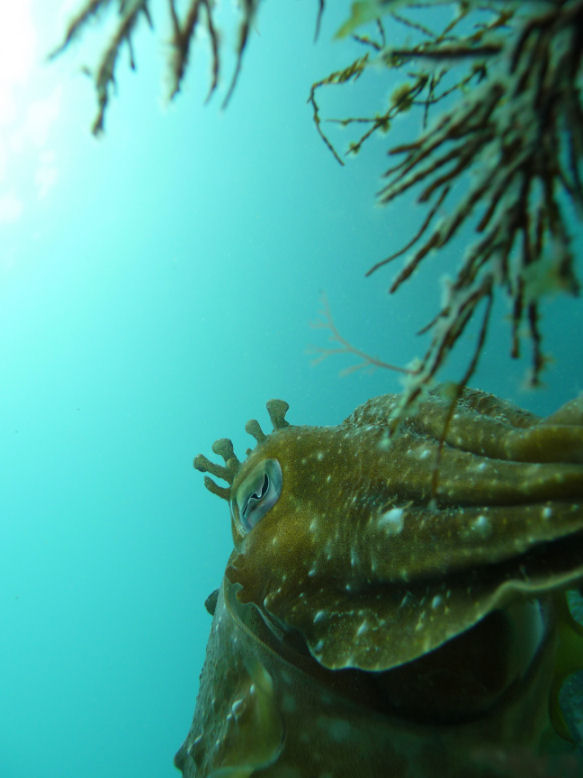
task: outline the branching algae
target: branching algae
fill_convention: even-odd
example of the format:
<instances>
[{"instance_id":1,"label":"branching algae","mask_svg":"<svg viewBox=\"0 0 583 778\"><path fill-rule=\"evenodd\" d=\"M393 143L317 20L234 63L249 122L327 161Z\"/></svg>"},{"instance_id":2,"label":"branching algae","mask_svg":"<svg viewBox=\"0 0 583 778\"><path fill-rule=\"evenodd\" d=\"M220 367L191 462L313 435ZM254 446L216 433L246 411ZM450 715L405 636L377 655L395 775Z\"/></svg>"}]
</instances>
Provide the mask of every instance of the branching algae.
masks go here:
<instances>
[{"instance_id":1,"label":"branching algae","mask_svg":"<svg viewBox=\"0 0 583 778\"><path fill-rule=\"evenodd\" d=\"M413 141L389 149L396 162L386 169L378 196L383 205L412 190L426 211L420 229L398 250L369 268L368 275L404 255L407 259L389 289L394 293L432 252L446 249L463 229L470 225L476 234L452 280L447 284L440 311L423 331L432 331L430 346L409 380L403 399L404 406L412 402L431 381L481 306L482 323L477 345L461 383L468 383L485 340L494 295L503 288L511 300L512 356L518 358L523 324L532 345L531 384L538 385L545 362L540 325L540 304L542 296L559 291L577 295L580 289L568 218L580 217L582 208L583 110L581 87L583 47L583 2L457 2L457 13L439 32L402 14L392 13L390 20L413 31L421 41L411 46L389 46L384 24L378 19L376 37L357 36L367 51L347 66L312 85L310 96L317 130L338 161L343 161L324 129L317 97L321 88L356 81L370 67L405 72L406 80L393 93L387 107L367 117L346 117L336 120L343 125L367 128L347 149L354 155L374 133L389 131L395 118L416 106L422 107L426 126ZM339 34L353 31L363 20L409 5L424 9L444 3L401 3L386 1L353 4L353 15ZM439 104L449 100L448 107L439 113ZM445 205L454 200L449 213ZM479 8L479 20L472 22Z\"/></svg>"},{"instance_id":2,"label":"branching algae","mask_svg":"<svg viewBox=\"0 0 583 778\"><path fill-rule=\"evenodd\" d=\"M148 0L87 0L69 22L62 44L51 53L50 58L56 57L84 32L94 18L104 14L112 5L117 8L118 19L114 35L108 42L94 71L87 70L94 80L98 104L98 112L92 127L93 134L100 134L104 129L104 119L112 90L115 86L115 74L122 48L127 47L131 69L137 68L133 41L138 24L143 19L152 29L153 25L153 6L162 9L165 5L172 32L169 43L171 52L169 61L171 78L170 97L174 97L180 90L187 68L194 38L198 30L204 28L210 41L212 69L208 98L213 94L218 84L220 71L219 37L215 23L216 3L212 0L190 0L185 11L181 14L178 9L180 3L176 0L169 0L165 3ZM240 24L236 66L225 101L227 102L236 84L251 25L259 0L240 0Z\"/></svg>"},{"instance_id":3,"label":"branching algae","mask_svg":"<svg viewBox=\"0 0 583 778\"><path fill-rule=\"evenodd\" d=\"M396 162L384 171L379 201L388 204L411 190L426 211L418 231L401 248L370 267L369 274L402 256L407 259L389 288L395 293L432 252L445 250L466 226L476 233L456 274L445 289L440 310L422 331L431 333L430 348L410 372L402 404L406 408L427 389L474 317L481 316L480 335L459 385L468 383L485 342L494 296L502 289L511 300L512 356L519 356L524 329L532 346L530 383L538 385L545 363L540 322L541 297L556 291L577 295L580 289L569 225L570 211L578 219L583 203L581 164L583 149L583 107L580 94L583 47L583 0L539 0L528 4L517 0L482 0L406 2L402 0L364 0L353 4L351 15L339 31L338 37L350 35L364 47L364 55L313 85L309 96L316 128L338 161L343 160L325 130L318 101L321 88L354 82L370 67L405 76L386 106L368 116L337 119L343 126L365 126L366 130L350 143L348 151L355 154L374 133L390 131L394 118L420 105L424 120L417 138L389 150ZM54 56L66 49L93 20L114 7L117 14L117 25L93 73L99 109L92 130L102 132L121 50L127 47L130 67L135 69L134 38L140 20L152 27L156 10L170 22L170 97L178 94L190 60L196 31L204 30L210 48L211 70L208 97L216 91L221 71L221 49L216 17L221 4L207 0L194 0L181 4L174 0L87 0L73 17ZM236 62L225 97L227 102L235 86L260 0L242 0L237 4L239 23ZM436 32L419 14L433 6L449 6L454 12L451 20ZM390 45L395 25L407 28L414 44ZM375 24L375 35L360 33L367 21ZM325 1L315 3L318 30ZM456 188L467 188L462 198Z\"/></svg>"}]
</instances>

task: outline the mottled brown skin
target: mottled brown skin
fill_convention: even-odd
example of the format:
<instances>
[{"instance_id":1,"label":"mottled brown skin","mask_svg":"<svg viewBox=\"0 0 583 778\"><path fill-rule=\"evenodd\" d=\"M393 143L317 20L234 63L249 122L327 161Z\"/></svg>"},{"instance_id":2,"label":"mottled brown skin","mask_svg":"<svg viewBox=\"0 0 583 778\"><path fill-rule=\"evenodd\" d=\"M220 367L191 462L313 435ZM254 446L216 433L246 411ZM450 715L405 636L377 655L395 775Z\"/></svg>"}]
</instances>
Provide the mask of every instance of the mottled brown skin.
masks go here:
<instances>
[{"instance_id":1,"label":"mottled brown skin","mask_svg":"<svg viewBox=\"0 0 583 778\"><path fill-rule=\"evenodd\" d=\"M423 753L441 754L443 776L500 774L490 765L480 767L474 759L482 744L536 748L549 729L548 708L558 656L557 605L565 588L579 586L583 577L583 398L573 401L544 420L480 392L465 389L450 419L450 391L443 387L417 406L390 437L391 420L401 398L392 394L368 401L337 427L278 426L270 436L257 435L260 442L240 467L227 462L234 475L230 488L235 548L227 566L219 622L215 613L214 642L205 666L193 728L176 761L186 776L288 776L343 775L377 776L379 766L362 769L362 751L392 767L386 775L431 776L436 764ZM247 743L245 755L216 734L228 718L235 694L220 671L222 651L230 654L229 664L265 692L260 710L266 721L283 718L268 758L256 743L265 743L256 713L252 727L234 727ZM237 500L266 460L277 460L283 477L278 499L248 533L242 526ZM299 733L318 727L318 707L326 708L326 688L357 761L339 757L335 737L342 727L332 724L327 737L320 732L317 767L313 748L300 748ZM364 738L367 717L379 740ZM316 690L311 700L306 699L305 675ZM454 752L463 772L448 758Z\"/></svg>"},{"instance_id":2,"label":"mottled brown skin","mask_svg":"<svg viewBox=\"0 0 583 778\"><path fill-rule=\"evenodd\" d=\"M358 409L339 427L288 427L274 432L253 451L233 482L233 493L260 459L277 458L283 470L283 489L277 504L239 544L226 572L231 581L243 584L239 599L256 603L286 625L300 630L317 660L331 669L353 666L368 670L383 670L414 659L444 643L520 592L537 594L579 580L583 570L583 403L569 405L559 418L561 422L569 412L569 424L541 422L482 393L467 391L449 426L439 460L437 493L432 493L433 475L448 407L447 400L436 397L420 405L392 440L387 437L388 420L398 398L390 395L375 399ZM395 509L403 511L398 522L387 520L387 512Z\"/></svg>"}]
</instances>

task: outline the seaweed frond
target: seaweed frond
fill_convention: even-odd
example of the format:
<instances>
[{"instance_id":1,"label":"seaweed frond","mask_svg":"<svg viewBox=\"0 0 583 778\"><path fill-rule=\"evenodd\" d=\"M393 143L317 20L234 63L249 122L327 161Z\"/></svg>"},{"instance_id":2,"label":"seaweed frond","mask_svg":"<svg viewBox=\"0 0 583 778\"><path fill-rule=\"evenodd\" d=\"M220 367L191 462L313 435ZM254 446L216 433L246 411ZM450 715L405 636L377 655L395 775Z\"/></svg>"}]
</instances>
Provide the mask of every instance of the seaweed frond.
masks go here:
<instances>
[{"instance_id":1,"label":"seaweed frond","mask_svg":"<svg viewBox=\"0 0 583 778\"><path fill-rule=\"evenodd\" d=\"M139 18L145 18L149 26L153 28L151 8L156 0L86 0L68 24L62 43L49 54L49 59L53 59L71 46L86 30L92 22L113 5L117 5L117 19L113 35L107 44L94 70L83 69L93 77L97 97L98 111L92 126L92 132L97 135L103 131L105 116L112 91L116 83L115 75L120 53L124 45L128 47L130 68L136 69L133 41ZM189 62L193 42L198 29L204 29L209 41L211 56L211 73L207 101L218 87L220 72L220 41L216 24L217 4L212 0L190 0L183 12L179 13L176 0L165 0L166 12L169 16L171 32L169 65L171 78L170 99L174 98L181 88ZM240 72L242 60L248 42L249 32L260 0L242 0L239 4L239 33L234 70L223 105L227 103L233 92Z\"/></svg>"},{"instance_id":2,"label":"seaweed frond","mask_svg":"<svg viewBox=\"0 0 583 778\"><path fill-rule=\"evenodd\" d=\"M332 355L347 354L360 360L343 371L344 375L366 368L373 369L381 368L407 375L415 375L415 370L388 363L357 348L341 335L335 324L326 295L322 293L322 320L312 323L312 327L316 329L327 329L330 333L329 341L337 345L332 348L326 348L315 346L310 350L319 354L312 362L313 366Z\"/></svg>"},{"instance_id":3,"label":"seaweed frond","mask_svg":"<svg viewBox=\"0 0 583 778\"><path fill-rule=\"evenodd\" d=\"M394 118L415 105L423 109L422 127L416 138L389 151L398 161L383 172L384 183L377 197L385 205L412 191L426 212L420 228L407 244L372 266L367 276L405 254L405 263L388 290L395 293L432 252L444 252L465 226L473 228L475 236L443 298L440 310L423 331L431 331L431 342L418 371L410 379L403 401L410 404L434 377L482 304L486 305L477 346L462 380L465 384L476 367L486 336L493 296L502 289L511 300L512 357L519 357L524 323L532 347L530 384L538 385L545 362L540 325L540 297L555 291L579 294L568 216L573 208L579 216L583 211L581 168L583 160L583 105L580 92L583 54L583 0L533 4L521 15L513 16L514 3L489 2L478 4L492 13L488 21L475 24L471 34L455 35L455 29L462 19L466 22L478 3L466 0L454 20L438 34L404 16L392 14L392 21L417 28L422 40L414 46L384 47L373 61L363 56L346 69L314 84L311 94L316 128L339 161L341 157L323 130L315 94L321 87L360 77L372 61L391 70L407 68L407 82L395 90L384 113L334 120L344 125L368 123L367 131L349 145L347 154L359 149L378 129L386 129ZM429 126L427 111L447 97L450 105ZM388 10L393 3L386 1L366 4ZM460 181L466 188L460 199Z\"/></svg>"}]
</instances>

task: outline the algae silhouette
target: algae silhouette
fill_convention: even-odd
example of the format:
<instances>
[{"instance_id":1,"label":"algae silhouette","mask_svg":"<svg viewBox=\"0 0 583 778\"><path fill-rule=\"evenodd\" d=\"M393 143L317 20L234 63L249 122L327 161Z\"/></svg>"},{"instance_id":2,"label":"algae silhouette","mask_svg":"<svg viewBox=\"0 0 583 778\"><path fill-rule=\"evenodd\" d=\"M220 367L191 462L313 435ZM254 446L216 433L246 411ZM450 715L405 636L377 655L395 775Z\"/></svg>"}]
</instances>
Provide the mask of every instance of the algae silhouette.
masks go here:
<instances>
[{"instance_id":1,"label":"algae silhouette","mask_svg":"<svg viewBox=\"0 0 583 778\"><path fill-rule=\"evenodd\" d=\"M495 296L504 293L511 303L512 357L518 357L524 337L531 343L530 384L538 385L547 359L543 351L540 312L541 298L551 293L579 294L572 230L580 221L582 209L583 105L580 95L583 51L583 0L535 0L528 4L514 0L424 0L364 0L356 3L336 36L356 41L364 48L361 56L312 85L309 95L315 126L329 150L342 165L344 160L326 130L319 102L322 89L354 83L372 66L392 79L397 72L403 79L384 106L366 116L345 116L327 121L363 131L349 143L347 153L354 155L375 133L390 133L394 119L408 111L420 110L419 132L411 141L388 149L395 163L383 171L379 202L386 205L411 191L424 211L421 226L401 248L370 267L368 275L403 256L406 260L390 286L390 293L399 289L433 252L444 252L465 228L474 233L455 275L446 286L439 311L421 332L431 333L425 355L409 367L403 395L403 409L423 395L474 317L480 322L477 341L458 386L469 382L484 346ZM99 105L92 132L102 133L122 47L129 49L129 66L135 69L134 38L141 19L153 28L154 9L170 19L170 98L178 94L188 67L197 30L204 30L210 49L211 68L208 98L216 91L221 74L222 51L216 16L221 4L207 0L189 0L179 13L176 0L88 0L71 19L61 44L50 56L61 54L100 15L115 8L116 28L92 74ZM224 100L226 105L237 82L259 0L242 0L238 4L238 41L235 64ZM370 366L390 366L360 351L339 335L327 309L324 314L334 342ZM423 12L449 5L453 12L440 29L424 21ZM397 26L410 34L404 45L391 45ZM316 36L326 0L315 0ZM325 356L340 349L321 349Z\"/></svg>"}]
</instances>

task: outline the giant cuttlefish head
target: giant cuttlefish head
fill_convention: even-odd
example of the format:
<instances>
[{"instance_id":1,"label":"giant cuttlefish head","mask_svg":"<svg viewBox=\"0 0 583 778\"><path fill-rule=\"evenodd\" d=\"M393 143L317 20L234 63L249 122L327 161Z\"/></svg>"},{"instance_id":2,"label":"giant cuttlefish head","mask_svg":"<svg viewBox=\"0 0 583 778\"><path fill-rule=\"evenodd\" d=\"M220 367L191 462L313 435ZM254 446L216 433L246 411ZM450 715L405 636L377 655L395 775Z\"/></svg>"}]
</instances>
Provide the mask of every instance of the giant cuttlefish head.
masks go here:
<instances>
[{"instance_id":1,"label":"giant cuttlefish head","mask_svg":"<svg viewBox=\"0 0 583 778\"><path fill-rule=\"evenodd\" d=\"M491 706L524 676L557 618L556 592L579 587L583 576L583 396L543 420L482 392L464 388L453 407L449 387L438 387L405 416L397 430L392 422L400 397L388 394L368 401L336 427L295 426L286 422L287 403L271 400L267 406L275 430L267 436L255 420L245 427L258 443L240 463L229 440L218 440L212 449L224 459L223 467L199 455L194 466L228 482L225 488L206 476L207 488L229 501L235 547L226 570L227 593L238 606L253 605L272 639L290 640L326 671L367 671L389 679L383 690L396 698L396 709L415 709L421 717L452 701L444 721L476 715L482 707ZM567 657L556 662L561 677L583 664L583 642L571 642ZM469 660L478 668L475 675L461 667Z\"/></svg>"},{"instance_id":2,"label":"giant cuttlefish head","mask_svg":"<svg viewBox=\"0 0 583 778\"><path fill-rule=\"evenodd\" d=\"M415 409L394 437L389 435L389 421L399 398L393 394L376 398L361 406L338 427L290 426L285 420L286 404L274 400L267 405L275 428L267 437L253 420L246 428L259 442L241 466L225 439L214 445L227 461L224 470L198 456L195 466L231 480L230 487L219 492L230 501L235 552L227 573L231 581L240 583L239 600L255 602L277 621L302 632L313 656L328 668L386 669L409 661L436 648L519 595L532 595L567 586L583 578L583 399L575 400L544 421L481 392L465 390L446 429L449 399L438 392Z\"/></svg>"}]
</instances>

